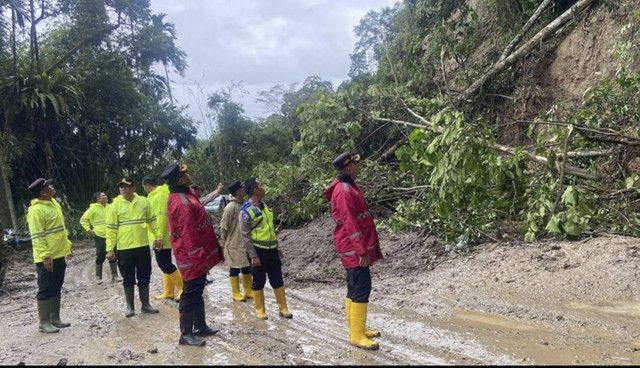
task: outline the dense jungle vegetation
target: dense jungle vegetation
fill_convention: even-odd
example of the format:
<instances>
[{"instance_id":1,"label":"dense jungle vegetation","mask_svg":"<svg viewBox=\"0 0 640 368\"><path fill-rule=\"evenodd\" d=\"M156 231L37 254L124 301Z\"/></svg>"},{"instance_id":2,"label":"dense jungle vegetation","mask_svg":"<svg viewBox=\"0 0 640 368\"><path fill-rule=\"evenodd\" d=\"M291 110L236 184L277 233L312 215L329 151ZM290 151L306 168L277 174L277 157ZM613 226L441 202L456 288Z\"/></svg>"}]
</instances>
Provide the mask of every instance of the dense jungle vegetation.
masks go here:
<instances>
[{"instance_id":1,"label":"dense jungle vegetation","mask_svg":"<svg viewBox=\"0 0 640 368\"><path fill-rule=\"evenodd\" d=\"M2 111L0 207L6 207L0 219L5 227L11 223L11 203L15 203L14 222L24 223L29 181L41 176L54 178L72 231L93 192L104 189L111 197L118 195L112 185L125 175L138 179L149 173L158 173L174 159L189 164L194 182L211 191L217 183L257 176L266 184L268 197L279 216L280 226L297 226L326 212L330 206L321 194L334 175L330 160L342 151L355 151L364 157L359 180L383 230L431 232L459 249L481 240L511 238L531 240L547 236L574 238L597 231L640 235L638 133L640 75L638 67L640 13L634 1L611 0L603 1L498 0L494 1L405 0L390 8L369 12L354 29L358 41L351 56L350 79L337 87L317 76L310 76L300 85L276 86L262 93L260 99L273 113L267 118L252 122L233 98L236 86L207 95L206 121L194 123L172 97L169 70L181 73L187 68L187 55L175 45L175 27L161 14L154 14L147 0L0 0L0 100ZM594 12L606 12L619 26L619 36L611 54L617 65L615 76L602 78L577 101L561 104L549 99L547 91L534 88L546 61L563 38L577 27L586 27ZM198 125L208 133L207 139L196 138Z\"/></svg>"}]
</instances>

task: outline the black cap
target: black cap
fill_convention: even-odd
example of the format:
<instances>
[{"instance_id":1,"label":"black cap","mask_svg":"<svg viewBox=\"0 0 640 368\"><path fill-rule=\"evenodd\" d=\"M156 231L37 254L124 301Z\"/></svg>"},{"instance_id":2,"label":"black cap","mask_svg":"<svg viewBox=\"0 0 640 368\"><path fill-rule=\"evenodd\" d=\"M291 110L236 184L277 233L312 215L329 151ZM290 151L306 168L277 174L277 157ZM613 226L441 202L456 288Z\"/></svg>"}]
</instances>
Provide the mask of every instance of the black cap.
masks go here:
<instances>
[{"instance_id":1,"label":"black cap","mask_svg":"<svg viewBox=\"0 0 640 368\"><path fill-rule=\"evenodd\" d=\"M40 193L41 190L52 183L51 179L38 178L33 182L30 184L28 188L31 192L34 197L39 197Z\"/></svg>"},{"instance_id":2,"label":"black cap","mask_svg":"<svg viewBox=\"0 0 640 368\"><path fill-rule=\"evenodd\" d=\"M227 189L233 195L235 195L238 190L242 188L243 188L243 184L240 181L236 180L229 185Z\"/></svg>"},{"instance_id":3,"label":"black cap","mask_svg":"<svg viewBox=\"0 0 640 368\"><path fill-rule=\"evenodd\" d=\"M128 185L130 186L134 184L134 181L132 179L125 177L126 178L122 178L117 184L118 187L122 185Z\"/></svg>"},{"instance_id":4,"label":"black cap","mask_svg":"<svg viewBox=\"0 0 640 368\"><path fill-rule=\"evenodd\" d=\"M341 170L343 169L351 163L356 163L360 162L361 158L359 154L352 155L352 154L348 152L344 152L333 160L332 163L336 170Z\"/></svg>"},{"instance_id":5,"label":"black cap","mask_svg":"<svg viewBox=\"0 0 640 368\"><path fill-rule=\"evenodd\" d=\"M176 163L172 163L174 164L171 164L165 169L161 175L162 178L168 181L173 182L171 181L176 181L179 175L179 174L183 173L187 171L187 165L179 165Z\"/></svg>"}]
</instances>

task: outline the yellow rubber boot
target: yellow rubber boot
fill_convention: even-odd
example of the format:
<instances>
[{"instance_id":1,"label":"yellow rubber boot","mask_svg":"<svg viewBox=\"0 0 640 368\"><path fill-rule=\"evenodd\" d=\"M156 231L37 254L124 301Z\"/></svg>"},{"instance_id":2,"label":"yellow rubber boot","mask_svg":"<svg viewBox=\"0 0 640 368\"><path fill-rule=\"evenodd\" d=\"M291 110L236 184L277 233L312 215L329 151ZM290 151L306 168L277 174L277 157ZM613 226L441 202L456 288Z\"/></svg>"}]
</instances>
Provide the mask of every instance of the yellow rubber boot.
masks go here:
<instances>
[{"instance_id":1,"label":"yellow rubber boot","mask_svg":"<svg viewBox=\"0 0 640 368\"><path fill-rule=\"evenodd\" d=\"M252 284L252 278L251 274L242 274L242 285L244 294L244 298L248 299L252 299L253 297L253 293L251 288Z\"/></svg>"},{"instance_id":2,"label":"yellow rubber boot","mask_svg":"<svg viewBox=\"0 0 640 368\"><path fill-rule=\"evenodd\" d=\"M241 302L245 301L245 299L242 295L240 291L239 277L237 276L230 276L229 279L231 287L232 293L232 299L236 301L241 301Z\"/></svg>"},{"instance_id":3,"label":"yellow rubber boot","mask_svg":"<svg viewBox=\"0 0 640 368\"><path fill-rule=\"evenodd\" d=\"M173 284L177 289L177 293L175 297L175 301L180 301L181 296L183 292L183 281L180 273L178 269L168 276L172 279Z\"/></svg>"},{"instance_id":4,"label":"yellow rubber boot","mask_svg":"<svg viewBox=\"0 0 640 368\"><path fill-rule=\"evenodd\" d=\"M347 326L349 327L350 323L351 309L352 300L350 298L346 298L345 300L346 308L346 314ZM365 335L367 338L380 337L381 335L380 331L369 330L365 328Z\"/></svg>"},{"instance_id":5,"label":"yellow rubber boot","mask_svg":"<svg viewBox=\"0 0 640 368\"><path fill-rule=\"evenodd\" d=\"M256 317L260 319L268 319L265 310L264 294L264 290L262 289L260 290L253 290L253 293L256 313Z\"/></svg>"},{"instance_id":6,"label":"yellow rubber boot","mask_svg":"<svg viewBox=\"0 0 640 368\"><path fill-rule=\"evenodd\" d=\"M154 297L157 299L173 299L174 297L174 286L172 281L169 275L163 273L162 277L163 279L163 293Z\"/></svg>"},{"instance_id":7,"label":"yellow rubber boot","mask_svg":"<svg viewBox=\"0 0 640 368\"><path fill-rule=\"evenodd\" d=\"M284 286L281 287L273 289L279 310L279 313L281 317L289 319L292 318L292 314L289 311L287 307L285 292Z\"/></svg>"},{"instance_id":8,"label":"yellow rubber boot","mask_svg":"<svg viewBox=\"0 0 640 368\"><path fill-rule=\"evenodd\" d=\"M368 350L377 350L379 347L378 343L369 339L364 335L367 316L367 309L368 303L360 303L352 302L350 310L350 343L360 348Z\"/></svg>"}]
</instances>

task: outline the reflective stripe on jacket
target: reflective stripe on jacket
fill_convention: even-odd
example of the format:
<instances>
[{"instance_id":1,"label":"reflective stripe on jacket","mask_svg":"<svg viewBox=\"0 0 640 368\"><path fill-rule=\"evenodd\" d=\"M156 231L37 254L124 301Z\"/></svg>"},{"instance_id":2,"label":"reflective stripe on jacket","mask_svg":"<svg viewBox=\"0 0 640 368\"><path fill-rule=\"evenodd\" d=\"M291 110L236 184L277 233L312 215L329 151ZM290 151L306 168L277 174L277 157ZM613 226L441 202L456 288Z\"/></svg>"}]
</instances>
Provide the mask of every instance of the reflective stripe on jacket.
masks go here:
<instances>
[{"instance_id":1,"label":"reflective stripe on jacket","mask_svg":"<svg viewBox=\"0 0 640 368\"><path fill-rule=\"evenodd\" d=\"M45 200L33 199L27 213L27 219L32 245L34 263L42 262L46 258L56 259L71 254L71 243L68 238L68 233L65 226L64 219L60 206L55 199Z\"/></svg>"},{"instance_id":2,"label":"reflective stripe on jacket","mask_svg":"<svg viewBox=\"0 0 640 368\"><path fill-rule=\"evenodd\" d=\"M109 204L104 205L104 206L98 203L91 203L88 209L85 211L80 220L80 225L87 231L93 228L95 235L104 238L106 237L106 214Z\"/></svg>"},{"instance_id":3,"label":"reflective stripe on jacket","mask_svg":"<svg viewBox=\"0 0 640 368\"><path fill-rule=\"evenodd\" d=\"M145 246L149 246L149 241L147 227L149 227L151 234L155 234L154 239L162 239L162 235L158 230L156 223L156 218L152 211L151 206L147 198L140 196L135 192L131 201L124 199L121 195L115 198L107 210L106 221L106 251L112 251L117 243L118 250L132 249Z\"/></svg>"},{"instance_id":4,"label":"reflective stripe on jacket","mask_svg":"<svg viewBox=\"0 0 640 368\"><path fill-rule=\"evenodd\" d=\"M339 175L324 192L325 197L330 200L332 217L336 224L333 236L336 250L344 268L353 268L359 266L359 257L368 253L370 264L383 257L381 252L377 233L374 222L362 193L356 184L346 175Z\"/></svg>"},{"instance_id":5,"label":"reflective stripe on jacket","mask_svg":"<svg viewBox=\"0 0 640 368\"><path fill-rule=\"evenodd\" d=\"M167 220L167 212L169 189L167 184L165 184L156 187L153 191L148 194L148 199L151 205L152 211L156 218L158 230L162 233L163 249L170 249L171 245ZM154 234L148 228L149 245L153 246Z\"/></svg>"},{"instance_id":6,"label":"reflective stripe on jacket","mask_svg":"<svg viewBox=\"0 0 640 368\"><path fill-rule=\"evenodd\" d=\"M190 190L189 192L179 193L169 193L167 215L171 242L177 265L183 280L188 281L204 275L214 266L224 259L222 254L213 228L207 213L194 191Z\"/></svg>"},{"instance_id":7,"label":"reflective stripe on jacket","mask_svg":"<svg viewBox=\"0 0 640 368\"><path fill-rule=\"evenodd\" d=\"M253 206L249 200L242 205L240 211L242 217L244 212L250 218L246 221L250 222L250 229L249 233L251 240L253 246L258 248L267 249L275 249L278 247L278 243L273 220L273 213L264 202L260 202L257 206Z\"/></svg>"}]
</instances>

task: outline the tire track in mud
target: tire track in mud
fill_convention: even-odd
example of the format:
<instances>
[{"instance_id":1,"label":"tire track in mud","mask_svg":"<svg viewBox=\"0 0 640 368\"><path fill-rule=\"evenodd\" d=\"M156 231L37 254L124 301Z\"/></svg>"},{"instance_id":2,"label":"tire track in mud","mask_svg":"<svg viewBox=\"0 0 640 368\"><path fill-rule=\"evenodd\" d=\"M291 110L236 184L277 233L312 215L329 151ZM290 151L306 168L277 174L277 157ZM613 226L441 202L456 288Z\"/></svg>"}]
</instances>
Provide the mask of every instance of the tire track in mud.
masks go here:
<instances>
[{"instance_id":1,"label":"tire track in mud","mask_svg":"<svg viewBox=\"0 0 640 368\"><path fill-rule=\"evenodd\" d=\"M398 306L401 297L387 292L389 280L377 283L370 306L368 327L381 330L380 351L366 351L350 345L344 311L344 286L337 283L326 284L293 282L290 287L285 283L288 305L294 316L291 320L280 318L271 287L265 287L265 302L268 320L258 320L255 316L253 301L236 302L231 299L227 267L217 265L210 274L214 281L205 288L206 323L220 331L217 335L205 338L207 344L204 348L179 346L178 304L171 300L155 300L154 296L161 291L161 274L154 262L150 288L151 304L161 311L157 314L141 314L137 290L135 296L136 316L124 318L125 304L122 282L112 283L106 266L102 285L96 285L94 278L94 252L91 246L76 248L74 258L69 262L63 293L62 318L71 322L72 326L52 335L38 333L34 296L37 288L35 278L26 277L22 280L14 280L15 294L8 305L0 304L0 314L12 337L0 349L0 364L54 364L65 358L69 364L192 365L343 365L515 364L510 357L489 352L471 336L464 336L448 330L431 327L433 320L417 311ZM12 313L19 315L14 319L6 318ZM20 306L17 312L3 313Z\"/></svg>"},{"instance_id":2,"label":"tire track in mud","mask_svg":"<svg viewBox=\"0 0 640 368\"><path fill-rule=\"evenodd\" d=\"M265 286L265 304L269 319L265 321L255 320L252 302L247 303L231 302L228 286L218 280L227 278L226 268L222 267L213 272L216 280L210 287L209 299L211 304L225 311L215 320L222 320L233 331L240 348L229 345L225 347L253 357L261 364L333 364L373 364L377 365L420 364L516 364L515 360L508 356L487 351L484 346L472 338L451 331L429 327L429 320L413 312L398 311L380 307L370 308L368 327L381 330L382 337L377 339L381 347L380 351L367 351L351 346L348 340L348 331L344 314L344 290L334 285L328 285L325 289L317 290L317 285L287 288L287 299L290 310L294 316L291 321L278 317L277 308L270 286ZM249 345L243 343L245 337L258 343L248 341ZM384 298L384 294L375 296L376 300ZM239 316L238 309L243 310Z\"/></svg>"}]
</instances>

